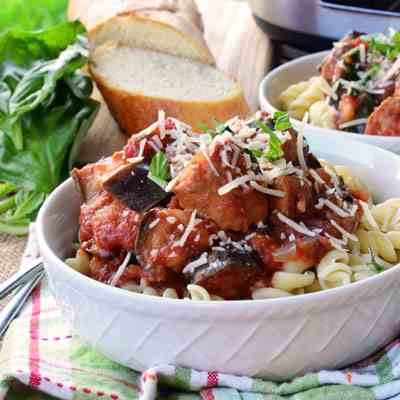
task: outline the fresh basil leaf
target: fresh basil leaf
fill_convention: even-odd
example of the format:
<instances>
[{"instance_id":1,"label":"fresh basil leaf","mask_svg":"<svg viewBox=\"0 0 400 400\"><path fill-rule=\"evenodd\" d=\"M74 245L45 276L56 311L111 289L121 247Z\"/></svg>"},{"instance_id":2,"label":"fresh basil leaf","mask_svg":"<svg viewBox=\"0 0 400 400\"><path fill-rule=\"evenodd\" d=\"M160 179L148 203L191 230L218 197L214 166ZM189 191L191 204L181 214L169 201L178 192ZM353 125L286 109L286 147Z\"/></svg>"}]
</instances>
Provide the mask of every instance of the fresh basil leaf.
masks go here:
<instances>
[{"instance_id":1,"label":"fresh basil leaf","mask_svg":"<svg viewBox=\"0 0 400 400\"><path fill-rule=\"evenodd\" d=\"M213 138L218 135L223 134L226 129L226 128L225 124L219 121L215 118L213 118L214 122L214 128L210 128L207 124L203 123L202 122L198 124L199 129L204 133L208 134Z\"/></svg>"},{"instance_id":2,"label":"fresh basil leaf","mask_svg":"<svg viewBox=\"0 0 400 400\"><path fill-rule=\"evenodd\" d=\"M17 193L15 201L16 207L14 211L6 220L9 222L14 221L18 221L25 218L29 218L36 215L41 205L44 201L46 197L45 193L31 192L21 191Z\"/></svg>"},{"instance_id":3,"label":"fresh basil leaf","mask_svg":"<svg viewBox=\"0 0 400 400\"><path fill-rule=\"evenodd\" d=\"M74 162L82 139L91 125L99 108L99 104L90 98L92 87L90 78L77 71L87 62L87 52L84 41L79 35L85 31L81 23L76 22L63 24L45 31L33 32L10 31L0 37L0 182L7 186L0 186L0 198L13 193L13 195L4 199L0 211L0 231L9 233L22 234L30 221L34 220L40 207L47 195L69 175L69 170Z\"/></svg>"},{"instance_id":4,"label":"fresh basil leaf","mask_svg":"<svg viewBox=\"0 0 400 400\"><path fill-rule=\"evenodd\" d=\"M15 195L5 198L5 199L0 201L0 213L3 213L15 207L16 205L16 195Z\"/></svg>"},{"instance_id":5,"label":"fresh basil leaf","mask_svg":"<svg viewBox=\"0 0 400 400\"><path fill-rule=\"evenodd\" d=\"M41 29L58 24L66 19L67 0L1 0L0 17L0 31L7 30L11 27L16 28L21 28L25 30L34 30Z\"/></svg>"},{"instance_id":6,"label":"fresh basil leaf","mask_svg":"<svg viewBox=\"0 0 400 400\"><path fill-rule=\"evenodd\" d=\"M29 220L23 220L19 221L16 223L11 223L3 222L0 218L0 232L5 233L10 235L21 236L27 235L29 231Z\"/></svg>"},{"instance_id":7,"label":"fresh basil leaf","mask_svg":"<svg viewBox=\"0 0 400 400\"><path fill-rule=\"evenodd\" d=\"M292 125L289 119L289 115L285 112L278 111L274 113L275 129L282 132L292 128Z\"/></svg>"},{"instance_id":8,"label":"fresh basil leaf","mask_svg":"<svg viewBox=\"0 0 400 400\"><path fill-rule=\"evenodd\" d=\"M76 42L78 36L85 34L85 27L78 21L73 22L66 22L55 26L45 30L28 32L16 29L10 30L0 36L0 75L6 75L11 79L23 74L26 68L32 68L35 64L44 60L51 60L57 58L60 52Z\"/></svg>"},{"instance_id":9,"label":"fresh basil leaf","mask_svg":"<svg viewBox=\"0 0 400 400\"><path fill-rule=\"evenodd\" d=\"M0 183L0 198L10 194L11 193L16 191L16 186L10 183Z\"/></svg>"},{"instance_id":10,"label":"fresh basil leaf","mask_svg":"<svg viewBox=\"0 0 400 400\"><path fill-rule=\"evenodd\" d=\"M149 171L149 178L151 179L164 188L166 186L170 177L170 169L166 155L160 150L152 159L150 164Z\"/></svg>"},{"instance_id":11,"label":"fresh basil leaf","mask_svg":"<svg viewBox=\"0 0 400 400\"><path fill-rule=\"evenodd\" d=\"M82 102L72 98L70 93L64 104L47 109L38 108L35 112L25 114L21 119L22 132L25 132L23 150L18 150L9 134L0 134L0 180L14 184L17 188L29 191L35 191L49 194L61 182L68 177L69 170L68 166L69 154L81 126L88 120L92 120L93 116L97 111L98 104L89 100ZM63 92L61 97L66 96Z\"/></svg>"},{"instance_id":12,"label":"fresh basil leaf","mask_svg":"<svg viewBox=\"0 0 400 400\"><path fill-rule=\"evenodd\" d=\"M55 59L38 63L26 72L18 83L12 95L9 100L9 113L20 115L32 110L47 99L50 96L54 96L56 87L58 80L65 76L68 76L76 70L86 64L87 60L88 52L84 46L82 41L78 40L79 41L69 46Z\"/></svg>"},{"instance_id":13,"label":"fresh basil leaf","mask_svg":"<svg viewBox=\"0 0 400 400\"><path fill-rule=\"evenodd\" d=\"M281 146L282 144L281 140L278 137L274 131L264 123L261 120L257 121L257 126L264 132L269 135L270 138L269 143L269 148L268 152L263 153L263 157L267 158L270 161L275 161L283 157L284 153Z\"/></svg>"}]
</instances>

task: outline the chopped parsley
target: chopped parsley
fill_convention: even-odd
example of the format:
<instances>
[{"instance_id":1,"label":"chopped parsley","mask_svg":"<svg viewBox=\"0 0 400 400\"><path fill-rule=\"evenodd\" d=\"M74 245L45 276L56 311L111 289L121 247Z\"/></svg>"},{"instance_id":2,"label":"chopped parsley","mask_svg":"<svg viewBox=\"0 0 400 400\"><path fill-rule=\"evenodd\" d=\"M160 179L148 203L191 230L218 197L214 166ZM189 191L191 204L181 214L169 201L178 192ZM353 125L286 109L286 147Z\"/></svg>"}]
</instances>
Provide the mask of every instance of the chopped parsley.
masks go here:
<instances>
[{"instance_id":1,"label":"chopped parsley","mask_svg":"<svg viewBox=\"0 0 400 400\"><path fill-rule=\"evenodd\" d=\"M166 186L170 178L170 167L166 155L160 150L152 159L150 164L149 171L149 178L162 187Z\"/></svg>"},{"instance_id":2,"label":"chopped parsley","mask_svg":"<svg viewBox=\"0 0 400 400\"><path fill-rule=\"evenodd\" d=\"M208 134L213 138L223 133L227 128L224 123L221 122L214 118L214 128L210 128L207 124L203 123L202 122L198 124L198 128L204 133Z\"/></svg>"},{"instance_id":3,"label":"chopped parsley","mask_svg":"<svg viewBox=\"0 0 400 400\"><path fill-rule=\"evenodd\" d=\"M257 126L265 133L270 136L269 147L268 152L264 152L261 156L271 161L275 161L283 157L284 153L282 149L282 142L274 131L274 130L261 121L257 121Z\"/></svg>"},{"instance_id":4,"label":"chopped parsley","mask_svg":"<svg viewBox=\"0 0 400 400\"><path fill-rule=\"evenodd\" d=\"M371 265L374 267L376 272L379 273L383 272L387 269L386 268L377 262L376 259L374 252L371 248L369 250L371 258Z\"/></svg>"},{"instance_id":5,"label":"chopped parsley","mask_svg":"<svg viewBox=\"0 0 400 400\"><path fill-rule=\"evenodd\" d=\"M274 113L275 126L275 130L277 130L282 132L292 128L292 125L290 121L288 113L280 111L278 111Z\"/></svg>"},{"instance_id":6,"label":"chopped parsley","mask_svg":"<svg viewBox=\"0 0 400 400\"><path fill-rule=\"evenodd\" d=\"M380 33L376 34L371 34L363 36L362 39L367 42L371 49L383 55L389 59L389 60L394 61L400 54L400 31L395 31L388 35L384 35Z\"/></svg>"}]
</instances>

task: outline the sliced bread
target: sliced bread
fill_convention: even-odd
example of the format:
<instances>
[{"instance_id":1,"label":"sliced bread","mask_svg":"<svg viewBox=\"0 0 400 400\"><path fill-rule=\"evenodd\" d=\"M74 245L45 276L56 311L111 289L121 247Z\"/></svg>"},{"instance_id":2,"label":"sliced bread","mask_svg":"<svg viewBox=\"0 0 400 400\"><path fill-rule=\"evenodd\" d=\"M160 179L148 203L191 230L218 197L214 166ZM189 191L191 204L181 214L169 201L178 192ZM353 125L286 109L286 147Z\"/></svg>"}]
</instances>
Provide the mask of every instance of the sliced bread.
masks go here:
<instances>
[{"instance_id":1,"label":"sliced bread","mask_svg":"<svg viewBox=\"0 0 400 400\"><path fill-rule=\"evenodd\" d=\"M207 64L214 65L215 61L206 44L203 38L202 31L193 23L187 18L182 17L180 14L176 14L163 10L150 10L142 11L142 15L137 12L129 12L115 16L98 25L89 32L89 38L90 46L94 49L110 42L118 43L123 46L139 48L162 52L180 57L186 58Z\"/></svg>"},{"instance_id":2,"label":"sliced bread","mask_svg":"<svg viewBox=\"0 0 400 400\"><path fill-rule=\"evenodd\" d=\"M240 86L222 72L210 65L169 54L133 47L122 46L118 44L113 44L109 43L93 50L91 57L90 70L111 112L124 132L128 134L136 133L147 127L157 119L159 110L164 110L167 115L177 118L196 128L201 122L210 126L217 120L224 121L236 115L246 117L249 113L249 109Z\"/></svg>"}]
</instances>

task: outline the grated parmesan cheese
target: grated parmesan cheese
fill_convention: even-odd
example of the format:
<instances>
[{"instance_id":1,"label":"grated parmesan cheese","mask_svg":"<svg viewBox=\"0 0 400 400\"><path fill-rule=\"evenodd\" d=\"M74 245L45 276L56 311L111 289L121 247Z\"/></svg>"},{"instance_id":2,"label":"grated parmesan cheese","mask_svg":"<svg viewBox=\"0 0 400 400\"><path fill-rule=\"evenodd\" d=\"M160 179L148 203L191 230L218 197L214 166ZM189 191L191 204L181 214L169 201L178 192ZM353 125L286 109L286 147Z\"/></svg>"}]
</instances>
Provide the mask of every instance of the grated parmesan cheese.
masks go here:
<instances>
[{"instance_id":1,"label":"grated parmesan cheese","mask_svg":"<svg viewBox=\"0 0 400 400\"><path fill-rule=\"evenodd\" d=\"M155 227L160 222L160 218L158 218L156 219L149 224L149 229L151 229Z\"/></svg>"},{"instance_id":2,"label":"grated parmesan cheese","mask_svg":"<svg viewBox=\"0 0 400 400\"><path fill-rule=\"evenodd\" d=\"M304 151L304 134L305 126L308 120L308 113L306 112L302 121L302 123L297 139L297 153L299 161L299 163L303 171L307 171L307 165L305 160Z\"/></svg>"},{"instance_id":3,"label":"grated parmesan cheese","mask_svg":"<svg viewBox=\"0 0 400 400\"><path fill-rule=\"evenodd\" d=\"M180 239L177 243L178 246L183 247L187 239L194 228L195 226L195 221L197 210L194 210L191 215L189 222L185 230Z\"/></svg>"},{"instance_id":4,"label":"grated parmesan cheese","mask_svg":"<svg viewBox=\"0 0 400 400\"><path fill-rule=\"evenodd\" d=\"M202 149L202 153L206 159L209 164L210 167L215 176L220 176L217 170L213 164L206 151Z\"/></svg>"},{"instance_id":5,"label":"grated parmesan cheese","mask_svg":"<svg viewBox=\"0 0 400 400\"><path fill-rule=\"evenodd\" d=\"M165 113L163 110L159 110L158 115L158 120L160 132L160 136L162 139L164 138L166 133L165 126ZM162 147L161 145L160 147Z\"/></svg>"},{"instance_id":6,"label":"grated parmesan cheese","mask_svg":"<svg viewBox=\"0 0 400 400\"><path fill-rule=\"evenodd\" d=\"M324 205L331 209L332 211L336 213L339 217L346 218L351 216L351 214L339 207L328 199L323 199Z\"/></svg>"},{"instance_id":7,"label":"grated parmesan cheese","mask_svg":"<svg viewBox=\"0 0 400 400\"><path fill-rule=\"evenodd\" d=\"M313 169L309 169L310 176L311 175L314 179L315 181L322 185L327 186L326 182L322 179L318 173Z\"/></svg>"},{"instance_id":8,"label":"grated parmesan cheese","mask_svg":"<svg viewBox=\"0 0 400 400\"><path fill-rule=\"evenodd\" d=\"M223 186L218 189L218 193L221 197L222 196L228 193L243 184L251 180L251 176L247 175L243 175L229 182Z\"/></svg>"},{"instance_id":9,"label":"grated parmesan cheese","mask_svg":"<svg viewBox=\"0 0 400 400\"><path fill-rule=\"evenodd\" d=\"M358 118L360 119L355 119L351 121L346 122L339 125L340 130L341 129L344 129L350 127L362 124L367 124L368 120L367 118Z\"/></svg>"},{"instance_id":10,"label":"grated parmesan cheese","mask_svg":"<svg viewBox=\"0 0 400 400\"><path fill-rule=\"evenodd\" d=\"M277 216L279 220L298 232L303 234L307 236L314 237L316 236L315 232L314 232L307 228L304 224L302 225L301 225L294 221L289 218L280 212L279 213L278 211Z\"/></svg>"},{"instance_id":11,"label":"grated parmesan cheese","mask_svg":"<svg viewBox=\"0 0 400 400\"><path fill-rule=\"evenodd\" d=\"M268 195L270 195L278 197L285 197L285 192L279 190L271 189L270 189L258 184L257 182L253 181L251 181L249 185L258 191Z\"/></svg>"},{"instance_id":12,"label":"grated parmesan cheese","mask_svg":"<svg viewBox=\"0 0 400 400\"><path fill-rule=\"evenodd\" d=\"M127 267L131 257L132 253L130 252L128 252L124 259L122 263L118 268L116 272L112 278L110 282L110 286L116 286L116 285L120 279L126 268Z\"/></svg>"},{"instance_id":13,"label":"grated parmesan cheese","mask_svg":"<svg viewBox=\"0 0 400 400\"><path fill-rule=\"evenodd\" d=\"M333 220L330 220L330 222L343 236L344 237L349 239L355 242L358 242L359 240L356 235L354 235L348 232L341 226Z\"/></svg>"},{"instance_id":14,"label":"grated parmesan cheese","mask_svg":"<svg viewBox=\"0 0 400 400\"><path fill-rule=\"evenodd\" d=\"M144 151L145 146L147 141L147 138L145 138L141 140L139 144L139 152L138 157L143 157Z\"/></svg>"},{"instance_id":15,"label":"grated parmesan cheese","mask_svg":"<svg viewBox=\"0 0 400 400\"><path fill-rule=\"evenodd\" d=\"M177 220L177 218L173 216L168 216L166 219L166 221L170 224L174 224Z\"/></svg>"},{"instance_id":16,"label":"grated parmesan cheese","mask_svg":"<svg viewBox=\"0 0 400 400\"><path fill-rule=\"evenodd\" d=\"M205 264L207 264L208 260L208 255L205 251L199 258L187 264L182 271L185 274L193 274L197 268Z\"/></svg>"}]
</instances>

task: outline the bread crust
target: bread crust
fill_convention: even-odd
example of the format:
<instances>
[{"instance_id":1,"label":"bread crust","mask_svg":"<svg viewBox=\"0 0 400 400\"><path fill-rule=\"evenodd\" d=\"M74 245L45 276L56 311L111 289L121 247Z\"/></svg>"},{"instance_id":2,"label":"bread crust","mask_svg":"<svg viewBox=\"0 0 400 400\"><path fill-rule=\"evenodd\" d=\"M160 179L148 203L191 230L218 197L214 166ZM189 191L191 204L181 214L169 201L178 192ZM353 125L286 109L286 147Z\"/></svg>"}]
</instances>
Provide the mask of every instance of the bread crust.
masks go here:
<instances>
[{"instance_id":1,"label":"bread crust","mask_svg":"<svg viewBox=\"0 0 400 400\"><path fill-rule=\"evenodd\" d=\"M121 27L125 24L140 24L153 26L155 29L164 31L166 35L171 34L180 37L183 42L189 43L191 47L196 50L196 56L191 58L196 61L211 65L215 65L215 60L203 38L201 32L191 28L182 24L178 26L178 21L174 16L167 13L162 13L162 20L155 18L156 12L143 16L133 11L128 11L115 16L97 25L88 32L88 36L92 51L104 45L108 42L115 42L121 45L129 46L128 42L122 39L122 34L120 38L104 39L107 35L107 30L119 26ZM148 50L160 51L161 50L147 47ZM180 55L170 50L169 54L174 55Z\"/></svg>"},{"instance_id":2,"label":"bread crust","mask_svg":"<svg viewBox=\"0 0 400 400\"><path fill-rule=\"evenodd\" d=\"M238 115L242 118L246 118L251 114L243 93L239 88L236 96L219 101L179 101L165 98L155 97L151 97L138 93L130 93L120 89L112 87L90 68L91 73L108 106L109 110L125 134L130 135L137 133L146 128L157 120L159 110L164 110L167 116L176 118L190 125L196 130L201 123L206 124L211 127L215 125L215 120L221 121L225 121Z\"/></svg>"}]
</instances>

